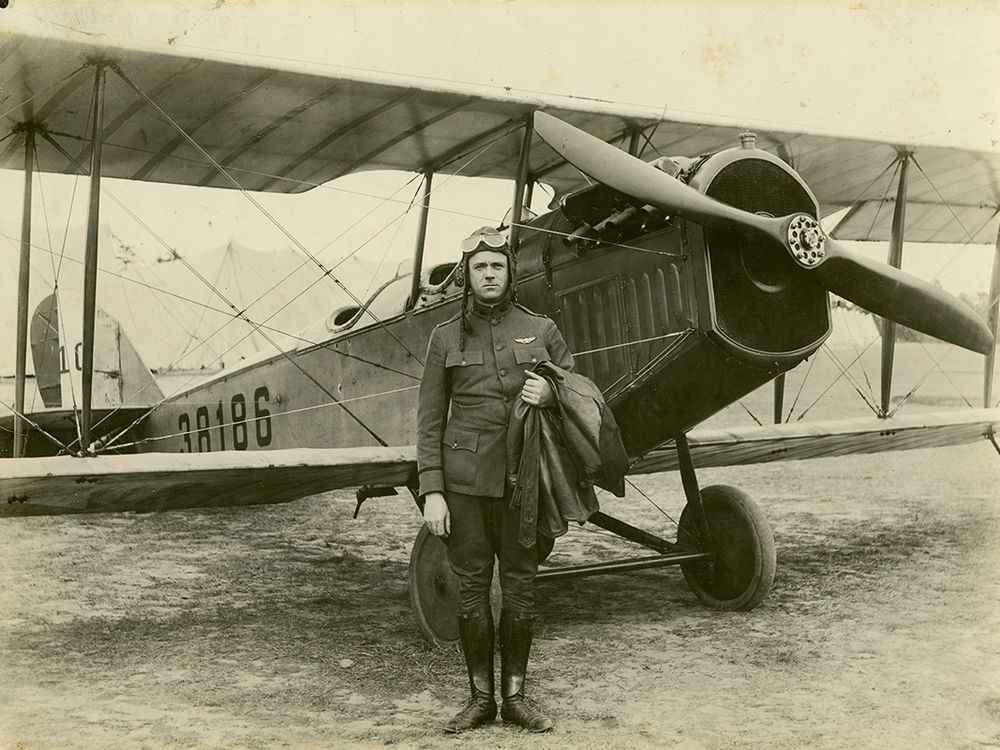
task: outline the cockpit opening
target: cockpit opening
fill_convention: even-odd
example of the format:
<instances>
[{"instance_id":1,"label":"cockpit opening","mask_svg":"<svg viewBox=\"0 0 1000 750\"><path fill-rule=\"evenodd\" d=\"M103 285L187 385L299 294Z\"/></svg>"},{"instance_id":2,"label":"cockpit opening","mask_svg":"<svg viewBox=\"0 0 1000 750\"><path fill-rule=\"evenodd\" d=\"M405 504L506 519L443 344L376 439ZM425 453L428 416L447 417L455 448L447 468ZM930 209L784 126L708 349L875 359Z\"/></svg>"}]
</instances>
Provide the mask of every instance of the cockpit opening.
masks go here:
<instances>
[{"instance_id":1,"label":"cockpit opening","mask_svg":"<svg viewBox=\"0 0 1000 750\"><path fill-rule=\"evenodd\" d=\"M332 329L338 328L345 325L352 320L359 311L360 307L356 305L349 305L336 310L328 317L328 326Z\"/></svg>"},{"instance_id":2,"label":"cockpit opening","mask_svg":"<svg viewBox=\"0 0 1000 750\"><path fill-rule=\"evenodd\" d=\"M453 263L439 264L431 268L427 280L427 286L431 287L435 287L441 284L445 281L455 268L457 264Z\"/></svg>"}]
</instances>

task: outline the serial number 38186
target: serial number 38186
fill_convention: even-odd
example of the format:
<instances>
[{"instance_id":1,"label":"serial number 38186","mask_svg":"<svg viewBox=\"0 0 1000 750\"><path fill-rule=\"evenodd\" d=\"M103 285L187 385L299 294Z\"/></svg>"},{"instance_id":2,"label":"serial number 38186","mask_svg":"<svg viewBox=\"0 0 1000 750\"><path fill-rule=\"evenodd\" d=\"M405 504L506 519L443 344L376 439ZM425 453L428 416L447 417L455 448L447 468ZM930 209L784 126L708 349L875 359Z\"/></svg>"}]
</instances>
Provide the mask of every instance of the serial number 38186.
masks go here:
<instances>
[{"instance_id":1,"label":"serial number 38186","mask_svg":"<svg viewBox=\"0 0 1000 750\"><path fill-rule=\"evenodd\" d=\"M241 392L232 396L227 409L223 401L218 402L214 411L215 422L213 430L210 408L206 405L198 406L194 413L194 426L193 430L190 412L184 412L178 415L178 429L184 442L181 452L208 452L213 450L227 450L228 446L236 450L247 450L251 436L255 439L257 448L271 445L272 437L270 410L266 408L269 403L269 391L265 385L255 389L252 400L253 415L249 417L247 399ZM218 443L213 448L213 433L218 437Z\"/></svg>"}]
</instances>

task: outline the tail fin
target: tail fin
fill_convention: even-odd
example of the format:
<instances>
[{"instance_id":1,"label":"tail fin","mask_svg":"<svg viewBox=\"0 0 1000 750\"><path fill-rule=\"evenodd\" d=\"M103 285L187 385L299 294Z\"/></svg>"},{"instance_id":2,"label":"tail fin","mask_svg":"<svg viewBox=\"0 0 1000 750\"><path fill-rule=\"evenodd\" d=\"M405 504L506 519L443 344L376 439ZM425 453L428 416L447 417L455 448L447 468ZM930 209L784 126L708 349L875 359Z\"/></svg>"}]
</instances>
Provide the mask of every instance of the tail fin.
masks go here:
<instances>
[{"instance_id":1,"label":"tail fin","mask_svg":"<svg viewBox=\"0 0 1000 750\"><path fill-rule=\"evenodd\" d=\"M60 293L47 296L36 308L30 326L30 337L37 387L46 408L68 408L77 404L82 390L82 305L77 296ZM98 307L95 322L94 367L92 386L92 404L95 409L125 405L146 405L160 400L163 394L118 322ZM65 306L60 315L60 297Z\"/></svg>"}]
</instances>

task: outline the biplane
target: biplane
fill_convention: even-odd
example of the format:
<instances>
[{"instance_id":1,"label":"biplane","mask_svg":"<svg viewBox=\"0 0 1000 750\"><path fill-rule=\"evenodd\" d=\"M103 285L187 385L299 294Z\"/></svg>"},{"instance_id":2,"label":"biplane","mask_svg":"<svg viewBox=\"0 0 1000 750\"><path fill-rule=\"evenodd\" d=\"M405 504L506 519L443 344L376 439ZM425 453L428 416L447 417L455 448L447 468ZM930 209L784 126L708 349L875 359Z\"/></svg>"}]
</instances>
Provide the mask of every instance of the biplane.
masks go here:
<instances>
[{"instance_id":1,"label":"biplane","mask_svg":"<svg viewBox=\"0 0 1000 750\"><path fill-rule=\"evenodd\" d=\"M436 174L511 179L514 196L505 223L518 258L520 300L559 323L581 370L599 385L616 415L635 474L678 470L687 503L672 541L599 512L589 521L645 548L644 557L545 570L544 579L679 565L697 598L716 609L750 609L766 598L776 572L774 538L762 509L742 491L727 486L699 487L696 468L993 440L1000 410L718 430L698 429L709 416L772 380L779 416L784 374L813 355L831 333L831 292L883 318L881 417L887 417L897 323L986 356L984 406L990 407L1000 279L993 275L988 320L935 286L900 271L903 241L986 242L998 231L1000 153L776 131L749 133L731 124L664 119L656 112L576 98L530 98L491 89L470 90L370 76L330 76L326 70L225 55L193 57L165 47L103 44L78 38L6 33L0 39L0 168L25 168L15 401L2 421L1 515L134 511L285 502L335 489L358 488L358 501L415 486L415 400L429 330L454 315L461 300L452 263L424 264L426 229ZM101 179L115 178L259 192L299 193L359 170L413 171L422 175L421 223L410 271L339 307L298 334L297 344L220 371L166 397L119 325L96 302ZM32 252L32 176L34 172L90 175L82 319L72 319L58 294L28 310L28 273ZM413 546L410 589L419 626L436 643L456 640L453 587L442 544L423 530ZM861 238L890 241L889 264L868 261L841 242ZM24 395L28 342L44 410L27 413ZM539 183L555 191L552 211L536 217L525 211ZM273 343L268 327L234 304L231 312ZM340 286L336 271L300 245L327 283ZM847 209L833 234L820 221ZM537 353L527 346L516 355L527 364Z\"/></svg>"}]
</instances>

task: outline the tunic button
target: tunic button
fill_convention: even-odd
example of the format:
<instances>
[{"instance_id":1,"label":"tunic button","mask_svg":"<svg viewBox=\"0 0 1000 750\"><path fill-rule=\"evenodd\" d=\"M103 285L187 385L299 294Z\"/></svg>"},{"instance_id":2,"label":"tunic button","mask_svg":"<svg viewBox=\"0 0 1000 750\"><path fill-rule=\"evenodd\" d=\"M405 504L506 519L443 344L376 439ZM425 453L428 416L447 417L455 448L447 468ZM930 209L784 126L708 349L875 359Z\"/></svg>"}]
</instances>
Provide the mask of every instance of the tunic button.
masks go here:
<instances>
[{"instance_id":1,"label":"tunic button","mask_svg":"<svg viewBox=\"0 0 1000 750\"><path fill-rule=\"evenodd\" d=\"M506 374L506 370L501 368L499 372L500 376L505 376Z\"/></svg>"},{"instance_id":2,"label":"tunic button","mask_svg":"<svg viewBox=\"0 0 1000 750\"><path fill-rule=\"evenodd\" d=\"M461 362L461 365L465 366L467 363L467 361L463 359Z\"/></svg>"},{"instance_id":3,"label":"tunic button","mask_svg":"<svg viewBox=\"0 0 1000 750\"><path fill-rule=\"evenodd\" d=\"M537 362L537 358L536 357L532 357L531 361L533 362Z\"/></svg>"},{"instance_id":4,"label":"tunic button","mask_svg":"<svg viewBox=\"0 0 1000 750\"><path fill-rule=\"evenodd\" d=\"M454 441L452 445L453 449L457 449L459 445L457 441Z\"/></svg>"},{"instance_id":5,"label":"tunic button","mask_svg":"<svg viewBox=\"0 0 1000 750\"><path fill-rule=\"evenodd\" d=\"M504 403L509 402L509 397L506 395L503 396L503 401L506 402Z\"/></svg>"},{"instance_id":6,"label":"tunic button","mask_svg":"<svg viewBox=\"0 0 1000 750\"><path fill-rule=\"evenodd\" d=\"M495 348L496 348L496 351L502 351L504 347L503 344L497 344Z\"/></svg>"}]
</instances>

